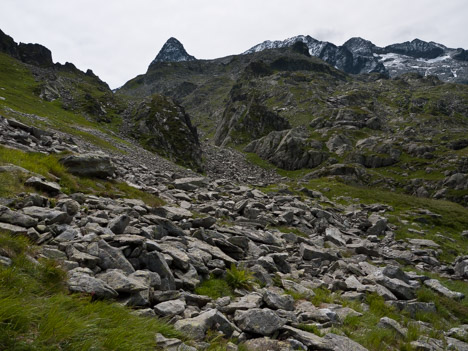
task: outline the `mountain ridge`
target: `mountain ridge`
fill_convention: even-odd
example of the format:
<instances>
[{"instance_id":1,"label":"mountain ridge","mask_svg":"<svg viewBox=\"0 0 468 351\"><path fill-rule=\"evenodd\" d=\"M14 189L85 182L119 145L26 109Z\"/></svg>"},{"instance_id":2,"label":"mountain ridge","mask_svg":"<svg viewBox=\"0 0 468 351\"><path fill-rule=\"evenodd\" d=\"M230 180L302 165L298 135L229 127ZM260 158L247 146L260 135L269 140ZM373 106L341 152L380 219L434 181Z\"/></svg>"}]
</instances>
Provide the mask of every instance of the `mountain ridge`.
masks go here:
<instances>
[{"instance_id":1,"label":"mountain ridge","mask_svg":"<svg viewBox=\"0 0 468 351\"><path fill-rule=\"evenodd\" d=\"M468 56L463 48L454 49L435 42L427 42L417 39L401 43L392 44L384 47L379 47L367 40L359 37L352 37L341 46L325 41L320 41L307 35L301 35L282 40L272 41L268 40L258 44L242 53L247 54L269 49L291 46L298 41L302 41L308 46L310 54L320 58L334 66L348 73L357 74L378 72L394 77L403 73L414 72L424 75L436 75L443 81L463 83L468 84ZM452 66L447 69L447 65Z\"/></svg>"}]
</instances>

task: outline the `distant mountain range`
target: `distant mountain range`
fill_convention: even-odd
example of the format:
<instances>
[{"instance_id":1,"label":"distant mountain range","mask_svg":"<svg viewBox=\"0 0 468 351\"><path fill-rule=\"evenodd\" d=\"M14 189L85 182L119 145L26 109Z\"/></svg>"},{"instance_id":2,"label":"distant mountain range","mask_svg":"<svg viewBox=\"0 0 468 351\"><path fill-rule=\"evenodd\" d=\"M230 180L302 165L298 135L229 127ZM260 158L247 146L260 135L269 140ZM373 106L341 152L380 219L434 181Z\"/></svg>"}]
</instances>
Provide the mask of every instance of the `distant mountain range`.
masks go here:
<instances>
[{"instance_id":1,"label":"distant mountain range","mask_svg":"<svg viewBox=\"0 0 468 351\"><path fill-rule=\"evenodd\" d=\"M300 35L281 41L265 41L247 50L242 54L249 54L266 50L290 47L300 41L307 45L310 55L321 59L344 72L354 74L379 73L393 77L406 73L415 72L423 76L433 75L446 82L468 83L468 51L461 48L455 49L433 42L426 42L418 39L408 42L394 44L384 47L379 47L367 40L357 37L351 38L341 46L325 41L319 41L307 35ZM196 59L186 52L182 44L176 38L170 38L163 47L153 62L170 62L191 61Z\"/></svg>"}]
</instances>

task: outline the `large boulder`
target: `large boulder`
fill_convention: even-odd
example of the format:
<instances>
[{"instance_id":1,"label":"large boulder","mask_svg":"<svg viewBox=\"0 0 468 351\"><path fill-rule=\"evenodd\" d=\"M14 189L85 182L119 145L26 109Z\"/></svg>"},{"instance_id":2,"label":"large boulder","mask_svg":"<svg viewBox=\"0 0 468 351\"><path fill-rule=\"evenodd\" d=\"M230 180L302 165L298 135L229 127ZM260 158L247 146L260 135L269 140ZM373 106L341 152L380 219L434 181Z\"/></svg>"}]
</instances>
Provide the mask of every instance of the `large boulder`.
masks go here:
<instances>
[{"instance_id":1,"label":"large boulder","mask_svg":"<svg viewBox=\"0 0 468 351\"><path fill-rule=\"evenodd\" d=\"M190 337L196 340L201 340L205 337L205 333L216 325L216 329L224 334L228 339L237 329L225 316L216 309L212 309L205 312L193 318L183 319L176 322L174 326L178 330L179 330L189 337Z\"/></svg>"},{"instance_id":2,"label":"large boulder","mask_svg":"<svg viewBox=\"0 0 468 351\"><path fill-rule=\"evenodd\" d=\"M270 335L281 328L286 322L286 320L281 318L273 311L269 309L252 308L252 309L245 311L236 311L235 317L235 321L238 327L243 331L255 334L258 334L266 336Z\"/></svg>"},{"instance_id":3,"label":"large boulder","mask_svg":"<svg viewBox=\"0 0 468 351\"><path fill-rule=\"evenodd\" d=\"M118 296L118 293L103 281L94 277L80 269L76 269L75 271L70 272L70 276L68 282L68 287L71 292L87 293L95 296L99 298L113 298Z\"/></svg>"},{"instance_id":4,"label":"large boulder","mask_svg":"<svg viewBox=\"0 0 468 351\"><path fill-rule=\"evenodd\" d=\"M34 227L38 223L37 219L19 212L13 211L8 208L4 206L0 206L0 222L16 225L27 228Z\"/></svg>"},{"instance_id":5,"label":"large boulder","mask_svg":"<svg viewBox=\"0 0 468 351\"><path fill-rule=\"evenodd\" d=\"M93 154L89 154L77 155L70 155L63 158L60 161L71 173L76 175L90 177L105 178L110 177L114 174L115 168L111 161L110 157L108 155L100 154Z\"/></svg>"}]
</instances>

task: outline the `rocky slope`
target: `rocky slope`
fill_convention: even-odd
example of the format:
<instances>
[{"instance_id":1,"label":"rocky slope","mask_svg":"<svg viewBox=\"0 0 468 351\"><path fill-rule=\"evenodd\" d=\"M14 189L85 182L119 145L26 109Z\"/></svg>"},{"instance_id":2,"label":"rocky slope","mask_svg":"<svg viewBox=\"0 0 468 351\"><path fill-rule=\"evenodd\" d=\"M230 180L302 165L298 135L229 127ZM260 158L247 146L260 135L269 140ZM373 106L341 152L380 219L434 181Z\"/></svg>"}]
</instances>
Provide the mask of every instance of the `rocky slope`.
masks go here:
<instances>
[{"instance_id":1,"label":"rocky slope","mask_svg":"<svg viewBox=\"0 0 468 351\"><path fill-rule=\"evenodd\" d=\"M171 96L181 103L205 136L217 145L232 146L256 154L277 167L291 171L306 169L303 174L310 173L309 177L336 175L347 181L399 190L419 196L449 199L467 204L466 159L467 110L468 92L466 85L444 83L433 76L424 77L411 72L392 79L380 74L349 76L318 59L309 55L307 45L299 41L292 46L214 60L173 63L159 63L150 67L147 73L127 83L118 93L123 95L142 96L156 92ZM368 52L362 40L352 40L347 44L362 53Z\"/></svg>"},{"instance_id":2,"label":"rocky slope","mask_svg":"<svg viewBox=\"0 0 468 351\"><path fill-rule=\"evenodd\" d=\"M100 299L115 299L141 315L167 318L192 340L184 349L206 348L213 331L230 340L225 349L237 350L234 340L248 350L275 348L286 350L349 350L419 348L430 350L466 350L465 327L462 323L464 294L447 288L455 280L467 280L466 269L468 260L454 252L448 255L447 238L441 235L429 238L421 233L437 223L438 213L414 208L420 218L420 236L396 240L396 232L404 221L395 208L384 203L345 207L323 193L312 188L269 188L264 191L227 180L193 176L185 177L169 171L160 172L150 167L137 148L133 152L134 167L119 156L110 157L98 156L96 147L81 141L73 144L56 134L2 118L0 132L1 145L22 150L40 149L44 154L68 149L76 154L60 158L70 172L86 176L110 177L128 181L144 191L156 194L166 202L163 206L148 205L143 200L128 198L113 198L69 192L60 185L61 179L51 180L14 165L2 163L1 172L21 174L27 186L40 193L13 193L3 198L0 210L0 228L2 232L26 236L41 246L36 255L57 260L68 273L68 287L71 292L90 294ZM241 282L225 296L218 296L213 288L202 288L225 280L231 274ZM162 350L182 345L182 341L158 336L154 341ZM463 253L465 232L456 232L449 238L459 243L458 251ZM452 219L453 226L466 225L466 210L462 210L460 219ZM0 250L2 266L12 265L5 250ZM369 333L378 334L383 330L376 342L369 339ZM250 272L243 281L236 272ZM397 226L391 219L396 215L402 223ZM451 214L459 213L460 209L455 206Z\"/></svg>"},{"instance_id":3,"label":"rocky slope","mask_svg":"<svg viewBox=\"0 0 468 351\"><path fill-rule=\"evenodd\" d=\"M151 96L147 100L122 98L114 94L106 83L101 80L90 69L85 73L79 70L72 63L53 63L51 53L48 49L38 44L16 44L12 38L0 31L0 60L3 68L0 77L2 83L1 106L22 111L27 104L21 97L27 99L31 109L24 112L38 113L37 105L43 105L41 113L59 115L61 120L57 122L61 124L70 116L63 116L64 111L83 116L89 121L100 123L103 129L117 132L125 137L133 137L147 148L175 161L198 170L203 170L197 130L192 125L190 119L181 107L168 98L156 94ZM169 41L161 55L172 51L170 45L174 41Z\"/></svg>"},{"instance_id":4,"label":"rocky slope","mask_svg":"<svg viewBox=\"0 0 468 351\"><path fill-rule=\"evenodd\" d=\"M345 72L354 74L371 73L375 72L389 75L391 77L396 77L405 73L414 72L423 76L432 75L436 76L443 81L468 84L468 65L466 57L466 50L460 48L456 49L448 48L441 44L414 39L413 41L395 44L384 47L379 47L367 40L357 37L349 39L341 46L337 46L329 42L320 41L308 36L301 35L281 41L266 41L255 46L243 53L248 54L269 49L274 49L292 46L299 41L306 44L311 55L322 59L337 68Z\"/></svg>"},{"instance_id":5,"label":"rocky slope","mask_svg":"<svg viewBox=\"0 0 468 351\"><path fill-rule=\"evenodd\" d=\"M0 330L16 330L0 339L0 349L7 338L23 345L42 339L41 320L31 331L24 327L25 315L17 319L8 318L12 305L2 310L3 282L21 269L9 236L27 238L38 247L20 259L38 270L49 261L65 270L67 289L93 305L99 300L113 301L146 318L167 320L179 333L177 338L154 334L150 349L173 350L467 350L468 292L468 210L461 205L436 198L453 199L464 204L467 199L467 87L413 74L391 79L381 74L350 76L311 55L307 45L299 42L287 47L209 61L155 62L146 74L128 83L119 94L114 94L96 77L68 67L41 67L12 58L11 40L2 36L0 59L0 293ZM200 143L188 116L217 128ZM105 110L101 114L79 103L85 91ZM54 86L56 93L41 94L43 85ZM196 173L202 154L205 174ZM72 340L64 338L57 347L66 348ZM184 162L190 169L171 163L171 159ZM180 100L180 105L159 92ZM40 299L54 299L46 294Z\"/></svg>"}]
</instances>

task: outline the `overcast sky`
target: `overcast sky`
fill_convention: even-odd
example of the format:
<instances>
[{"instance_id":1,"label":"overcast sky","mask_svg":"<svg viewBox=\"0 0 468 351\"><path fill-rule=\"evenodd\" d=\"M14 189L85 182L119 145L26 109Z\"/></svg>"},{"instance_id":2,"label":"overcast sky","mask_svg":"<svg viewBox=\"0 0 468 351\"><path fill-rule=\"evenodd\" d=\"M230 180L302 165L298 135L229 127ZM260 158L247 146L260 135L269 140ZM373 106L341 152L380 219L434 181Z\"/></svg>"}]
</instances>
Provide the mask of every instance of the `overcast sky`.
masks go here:
<instances>
[{"instance_id":1,"label":"overcast sky","mask_svg":"<svg viewBox=\"0 0 468 351\"><path fill-rule=\"evenodd\" d=\"M450 47L468 47L467 23L468 19L468 0L462 0L286 0L111 0L0 0L0 29L17 41L40 43L52 51L54 62L71 62L83 70L90 68L113 88L120 86L130 79L144 72L167 39L172 36L180 40L190 55L204 59L215 58L240 53L265 40L278 40L301 34L308 35L340 45L352 36L360 36L382 46L418 38L428 41L435 41Z\"/></svg>"}]
</instances>

